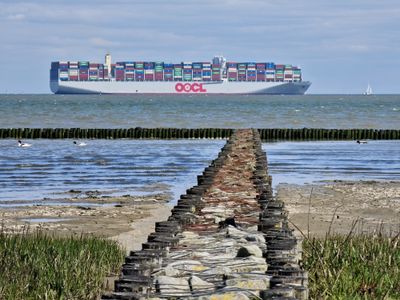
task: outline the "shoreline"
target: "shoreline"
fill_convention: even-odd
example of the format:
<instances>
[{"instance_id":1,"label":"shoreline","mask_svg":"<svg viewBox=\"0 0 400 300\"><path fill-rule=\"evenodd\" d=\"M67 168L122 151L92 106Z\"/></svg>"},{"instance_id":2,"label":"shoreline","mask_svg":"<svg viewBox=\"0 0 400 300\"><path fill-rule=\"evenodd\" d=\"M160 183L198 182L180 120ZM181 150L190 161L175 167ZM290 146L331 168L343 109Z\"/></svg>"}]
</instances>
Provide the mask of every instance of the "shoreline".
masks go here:
<instances>
[{"instance_id":1,"label":"shoreline","mask_svg":"<svg viewBox=\"0 0 400 300\"><path fill-rule=\"evenodd\" d=\"M290 184L279 184L276 189L276 197L285 203L285 206L289 213L288 218L291 226L299 235L324 238L327 233L348 235L351 231L357 234L383 234L392 236L400 233L400 181L349 181L334 180L302 185Z\"/></svg>"},{"instance_id":2,"label":"shoreline","mask_svg":"<svg viewBox=\"0 0 400 300\"><path fill-rule=\"evenodd\" d=\"M135 196L127 195L119 197L89 197L77 199L73 197L54 200L63 203L68 201L69 205L46 205L20 206L13 208L0 207L0 214L2 218L2 231L8 233L19 233L29 231L39 230L59 236L65 236L87 234L116 240L127 252L141 247L142 243L146 241L147 237L154 229L155 222L167 219L171 210L170 197L167 193L142 196ZM88 205L78 205L83 202Z\"/></svg>"},{"instance_id":3,"label":"shoreline","mask_svg":"<svg viewBox=\"0 0 400 300\"><path fill-rule=\"evenodd\" d=\"M280 183L276 188L276 198L284 202L289 213L288 218L291 226L300 235L299 229L306 236L324 237L327 232L347 235L350 231L354 221L358 220L354 229L354 233L373 233L383 229L385 234L393 235L400 232L400 181L350 181L333 180L301 185ZM132 250L139 250L149 234L154 231L155 222L167 220L171 213L172 205L168 194L163 193L145 196L135 196L127 195L119 197L85 198L84 202L101 203L101 206L82 206L73 204L73 198L62 199L61 201L70 201L72 205L64 206L43 205L18 207L14 209L6 208L0 208L0 214L2 218L2 228L3 232L17 233L27 229L39 229L48 233L62 236L86 234L90 234L115 240L128 252ZM40 221L27 223L27 219Z\"/></svg>"}]
</instances>

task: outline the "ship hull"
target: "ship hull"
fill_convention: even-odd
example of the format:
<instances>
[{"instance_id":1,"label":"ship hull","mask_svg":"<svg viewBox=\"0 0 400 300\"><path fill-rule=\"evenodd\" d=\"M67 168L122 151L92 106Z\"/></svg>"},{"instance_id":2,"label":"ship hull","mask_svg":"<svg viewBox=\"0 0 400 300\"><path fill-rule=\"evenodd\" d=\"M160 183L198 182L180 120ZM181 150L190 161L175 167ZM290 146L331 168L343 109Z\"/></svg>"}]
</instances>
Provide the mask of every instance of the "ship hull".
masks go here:
<instances>
[{"instance_id":1,"label":"ship hull","mask_svg":"<svg viewBox=\"0 0 400 300\"><path fill-rule=\"evenodd\" d=\"M50 82L50 87L52 92L58 94L254 94L287 95L303 95L312 83L307 81L297 82L233 82L223 81L217 82L203 81L191 82L175 81L83 81L67 81L55 80Z\"/></svg>"}]
</instances>

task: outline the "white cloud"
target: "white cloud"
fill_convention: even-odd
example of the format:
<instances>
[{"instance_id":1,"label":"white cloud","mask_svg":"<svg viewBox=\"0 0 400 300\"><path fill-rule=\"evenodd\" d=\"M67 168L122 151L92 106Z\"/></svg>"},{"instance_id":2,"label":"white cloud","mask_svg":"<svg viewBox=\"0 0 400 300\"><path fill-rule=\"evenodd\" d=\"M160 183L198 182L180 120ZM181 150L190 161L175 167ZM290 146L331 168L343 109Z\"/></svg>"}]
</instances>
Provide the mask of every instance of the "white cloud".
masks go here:
<instances>
[{"instance_id":1,"label":"white cloud","mask_svg":"<svg viewBox=\"0 0 400 300\"><path fill-rule=\"evenodd\" d=\"M7 19L7 20L14 21L20 21L25 19L27 17L23 14L19 13L20 14L13 14L8 16Z\"/></svg>"},{"instance_id":2,"label":"white cloud","mask_svg":"<svg viewBox=\"0 0 400 300\"><path fill-rule=\"evenodd\" d=\"M115 46L119 46L120 44L103 38L97 37L92 37L94 38L90 38L89 40L91 44L91 45L95 46L106 47Z\"/></svg>"},{"instance_id":3,"label":"white cloud","mask_svg":"<svg viewBox=\"0 0 400 300\"><path fill-rule=\"evenodd\" d=\"M363 60L376 62L386 60L391 62L386 73L395 73L400 66L397 58L400 51L400 18L400 2L396 0L339 0L335 1L321 0L247 0L201 0L186 1L182 0L57 0L0 0L0 28L7 28L0 31L0 38L4 46L0 48L0 57L9 57L26 62L27 68L48 71L46 61L61 59L88 59L101 60L105 51L110 50L116 59L161 59L171 61L209 59L214 53L222 53L232 60L272 60L302 65L307 74L315 73L317 77L349 81L352 76L356 76L352 64L359 63L357 77L363 72ZM328 76L316 73L327 69L334 70L339 60L346 62L335 75L333 70Z\"/></svg>"}]
</instances>

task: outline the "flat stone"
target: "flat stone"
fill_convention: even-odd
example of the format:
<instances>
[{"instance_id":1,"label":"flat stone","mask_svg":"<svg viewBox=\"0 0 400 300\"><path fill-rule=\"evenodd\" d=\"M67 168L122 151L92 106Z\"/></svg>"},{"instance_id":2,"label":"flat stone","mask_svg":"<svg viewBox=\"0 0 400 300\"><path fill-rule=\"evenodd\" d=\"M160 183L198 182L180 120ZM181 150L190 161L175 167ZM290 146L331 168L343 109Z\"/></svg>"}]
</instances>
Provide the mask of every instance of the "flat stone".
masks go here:
<instances>
[{"instance_id":1,"label":"flat stone","mask_svg":"<svg viewBox=\"0 0 400 300\"><path fill-rule=\"evenodd\" d=\"M166 276L172 277L180 275L182 272L169 265L164 268L165 277Z\"/></svg>"},{"instance_id":2,"label":"flat stone","mask_svg":"<svg viewBox=\"0 0 400 300\"><path fill-rule=\"evenodd\" d=\"M192 291L199 291L210 292L215 290L215 288L214 284L208 282L196 276L192 276L189 280Z\"/></svg>"},{"instance_id":3,"label":"flat stone","mask_svg":"<svg viewBox=\"0 0 400 300\"><path fill-rule=\"evenodd\" d=\"M262 257L262 250L256 245L244 245L239 249L237 253L237 257L247 257L249 256Z\"/></svg>"},{"instance_id":4,"label":"flat stone","mask_svg":"<svg viewBox=\"0 0 400 300\"><path fill-rule=\"evenodd\" d=\"M246 294L242 292L233 291L231 292L223 292L216 294L205 296L196 297L196 299L201 300L250 300L250 299Z\"/></svg>"},{"instance_id":5,"label":"flat stone","mask_svg":"<svg viewBox=\"0 0 400 300\"><path fill-rule=\"evenodd\" d=\"M160 276L155 278L155 280L156 290L162 294L166 295L175 296L190 296L191 294L189 285L188 281L188 277L184 277L178 278L167 276Z\"/></svg>"},{"instance_id":6,"label":"flat stone","mask_svg":"<svg viewBox=\"0 0 400 300\"><path fill-rule=\"evenodd\" d=\"M214 268L210 268L210 269L203 272L202 274L207 275L229 275L233 273L232 269L230 267L224 266L218 266Z\"/></svg>"},{"instance_id":7,"label":"flat stone","mask_svg":"<svg viewBox=\"0 0 400 300\"><path fill-rule=\"evenodd\" d=\"M201 262L194 260L181 260L169 264L167 267L171 267L179 271L193 271L198 272L203 271L209 269L208 267L204 266Z\"/></svg>"},{"instance_id":8,"label":"flat stone","mask_svg":"<svg viewBox=\"0 0 400 300\"><path fill-rule=\"evenodd\" d=\"M248 274L244 275L244 274L239 278L234 278L226 280L226 285L229 287L237 287L242 289L253 290L257 290L257 291L269 289L270 287L270 279L271 277L264 274Z\"/></svg>"}]
</instances>

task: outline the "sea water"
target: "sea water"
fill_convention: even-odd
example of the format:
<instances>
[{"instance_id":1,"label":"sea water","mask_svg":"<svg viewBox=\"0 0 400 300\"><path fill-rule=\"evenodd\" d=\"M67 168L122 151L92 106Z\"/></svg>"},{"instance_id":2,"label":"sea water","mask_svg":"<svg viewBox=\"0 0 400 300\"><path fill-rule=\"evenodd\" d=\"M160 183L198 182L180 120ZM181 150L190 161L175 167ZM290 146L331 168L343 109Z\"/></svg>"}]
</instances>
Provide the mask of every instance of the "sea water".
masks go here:
<instances>
[{"instance_id":1,"label":"sea water","mask_svg":"<svg viewBox=\"0 0 400 300\"><path fill-rule=\"evenodd\" d=\"M204 96L74 95L0 95L0 127L7 128L29 127L34 128L59 127L104 128L155 127L197 128L202 127L247 128L298 128L307 127L330 128L359 128L400 129L400 95L368 96L338 95L270 96ZM0 206L10 206L42 204L45 197L51 203L52 199L65 197L69 190L91 191L96 190L102 195L140 195L151 193L168 192L174 201L189 188L196 184L196 177L217 155L225 140L87 140L87 147L78 147L70 140L30 140L32 147L20 149L14 139L0 140ZM400 180L400 141L373 141L360 145L352 141L325 142L283 142L262 144L268 155L269 167L275 187L279 182L300 183L337 179Z\"/></svg>"},{"instance_id":2,"label":"sea water","mask_svg":"<svg viewBox=\"0 0 400 300\"><path fill-rule=\"evenodd\" d=\"M24 127L47 128L63 127L68 128L108 128L155 127L196 128L201 127L238 128L350 128L400 129L400 95L375 95L371 96L351 95L324 95L278 96L255 95L243 96L221 95L209 96L199 95L195 96L137 95L0 95L0 128Z\"/></svg>"}]
</instances>

